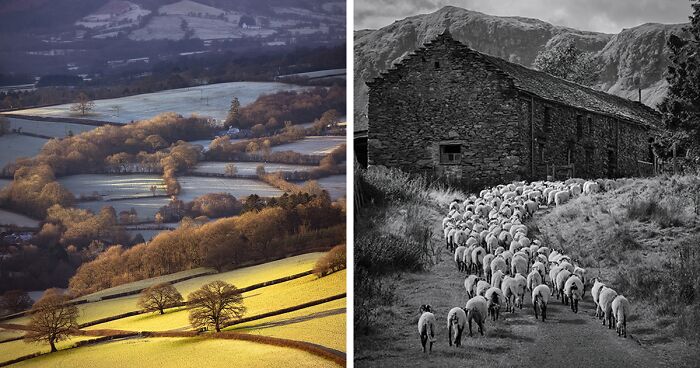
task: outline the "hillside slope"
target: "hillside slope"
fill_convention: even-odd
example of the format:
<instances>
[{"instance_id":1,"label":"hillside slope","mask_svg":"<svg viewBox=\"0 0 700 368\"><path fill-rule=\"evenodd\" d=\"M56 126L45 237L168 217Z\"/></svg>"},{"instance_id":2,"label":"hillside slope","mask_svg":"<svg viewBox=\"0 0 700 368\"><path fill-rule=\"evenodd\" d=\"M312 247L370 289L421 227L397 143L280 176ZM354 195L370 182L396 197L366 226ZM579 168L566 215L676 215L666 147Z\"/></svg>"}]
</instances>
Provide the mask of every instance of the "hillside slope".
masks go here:
<instances>
[{"instance_id":1,"label":"hillside slope","mask_svg":"<svg viewBox=\"0 0 700 368\"><path fill-rule=\"evenodd\" d=\"M625 30L616 35L584 31L554 25L540 20L520 17L499 17L459 8L448 6L433 13L409 17L377 30L362 30L355 33L354 47L355 71L355 130L366 130L367 87L365 83L401 60L408 54L449 28L454 38L479 51L530 67L540 51L553 48L565 41L574 40L579 48L594 53L598 64L602 71L599 82L595 88L627 98L637 98L638 88L642 88L642 102L653 107L659 103L665 94L667 86L663 76L667 66L665 43L670 34L680 32L683 25L646 24Z\"/></svg>"}]
</instances>

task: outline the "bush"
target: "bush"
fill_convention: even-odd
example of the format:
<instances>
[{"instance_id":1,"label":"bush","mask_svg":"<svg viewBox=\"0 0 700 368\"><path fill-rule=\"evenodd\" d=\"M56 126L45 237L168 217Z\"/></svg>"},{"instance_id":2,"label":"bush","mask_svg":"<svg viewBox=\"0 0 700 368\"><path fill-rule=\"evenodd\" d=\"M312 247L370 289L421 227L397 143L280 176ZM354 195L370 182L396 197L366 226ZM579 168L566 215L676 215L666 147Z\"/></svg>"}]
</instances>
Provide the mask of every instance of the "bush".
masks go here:
<instances>
[{"instance_id":1,"label":"bush","mask_svg":"<svg viewBox=\"0 0 700 368\"><path fill-rule=\"evenodd\" d=\"M318 277L323 277L346 268L346 245L342 244L334 247L317 261L312 272Z\"/></svg>"}]
</instances>

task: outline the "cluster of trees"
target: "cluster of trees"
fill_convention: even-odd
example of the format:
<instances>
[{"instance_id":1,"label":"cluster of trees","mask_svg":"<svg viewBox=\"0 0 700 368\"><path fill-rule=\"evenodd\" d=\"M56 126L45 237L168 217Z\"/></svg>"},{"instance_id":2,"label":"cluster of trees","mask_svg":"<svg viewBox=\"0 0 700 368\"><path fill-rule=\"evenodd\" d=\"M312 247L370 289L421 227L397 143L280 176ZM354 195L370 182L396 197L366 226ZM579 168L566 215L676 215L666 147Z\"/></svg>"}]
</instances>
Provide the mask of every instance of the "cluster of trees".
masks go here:
<instances>
[{"instance_id":1,"label":"cluster of trees","mask_svg":"<svg viewBox=\"0 0 700 368\"><path fill-rule=\"evenodd\" d=\"M244 129L250 129L254 132L274 132L284 127L284 123L288 121L299 123L311 122L330 109L345 115L346 107L346 91L344 87L335 86L330 88L316 88L304 91L284 91L261 96L253 103L240 109L235 119L226 122L230 125Z\"/></svg>"},{"instance_id":2,"label":"cluster of trees","mask_svg":"<svg viewBox=\"0 0 700 368\"><path fill-rule=\"evenodd\" d=\"M5 168L6 173L14 176L14 181L0 192L0 207L7 208L39 218L44 218L47 209L56 203L64 207L71 206L75 200L74 196L56 181L56 176L87 173L97 173L134 170L154 170L159 167L162 171L168 194L178 194L180 189L175 176L176 172L186 170L196 165L200 153L195 147L179 140L188 139L201 139L211 136L213 129L208 120L197 117L185 117L172 113L166 113L150 119L123 126L104 126L70 137L49 140L38 155L33 158L19 160Z\"/></svg>"},{"instance_id":3,"label":"cluster of trees","mask_svg":"<svg viewBox=\"0 0 700 368\"><path fill-rule=\"evenodd\" d=\"M307 132L301 127L288 124L279 133L268 137L252 139L245 141L232 143L229 136L224 136L218 137L211 141L209 146L209 150L205 152L205 159L211 161L250 161L257 160L262 157L266 162L270 162L275 159L284 160L302 160L304 155L296 153L271 152L271 147L296 141L305 137Z\"/></svg>"},{"instance_id":4,"label":"cluster of trees","mask_svg":"<svg viewBox=\"0 0 700 368\"><path fill-rule=\"evenodd\" d=\"M537 56L533 64L534 68L560 78L564 79L586 86L591 86L598 80L599 72L593 53L587 53L577 47L573 40L569 40L550 49L541 51Z\"/></svg>"},{"instance_id":5,"label":"cluster of trees","mask_svg":"<svg viewBox=\"0 0 700 368\"><path fill-rule=\"evenodd\" d=\"M0 316L19 312L29 309L33 303L27 292L20 290L7 290L0 298Z\"/></svg>"},{"instance_id":6,"label":"cluster of trees","mask_svg":"<svg viewBox=\"0 0 700 368\"><path fill-rule=\"evenodd\" d=\"M313 169L305 171L297 171L284 173L284 178L289 181L306 181L320 178L332 175L342 174L346 173L346 169L345 165L347 145L343 144L323 157L317 167Z\"/></svg>"},{"instance_id":7,"label":"cluster of trees","mask_svg":"<svg viewBox=\"0 0 700 368\"><path fill-rule=\"evenodd\" d=\"M272 259L295 252L342 243L344 238L345 213L343 208L331 202L326 195L289 208L279 206L262 208L258 211L249 211L238 217L220 219L200 226L189 222L182 224L178 229L160 234L147 244L139 244L128 249L119 245L111 246L93 261L83 264L69 283L70 291L76 295L82 295L121 284L172 273L202 266L213 267L220 270Z\"/></svg>"},{"instance_id":8,"label":"cluster of trees","mask_svg":"<svg viewBox=\"0 0 700 368\"><path fill-rule=\"evenodd\" d=\"M184 202L181 200L172 200L168 205L161 207L155 216L155 220L159 223L179 221L186 217L195 218L202 216L209 218L215 218L228 217L238 215L242 211L244 207L242 203L229 193L209 193L196 198L190 202Z\"/></svg>"},{"instance_id":9,"label":"cluster of trees","mask_svg":"<svg viewBox=\"0 0 700 368\"><path fill-rule=\"evenodd\" d=\"M340 245L336 246L320 258L317 261L313 269L313 273L318 277L323 277L346 268L346 247L345 243Z\"/></svg>"}]
</instances>

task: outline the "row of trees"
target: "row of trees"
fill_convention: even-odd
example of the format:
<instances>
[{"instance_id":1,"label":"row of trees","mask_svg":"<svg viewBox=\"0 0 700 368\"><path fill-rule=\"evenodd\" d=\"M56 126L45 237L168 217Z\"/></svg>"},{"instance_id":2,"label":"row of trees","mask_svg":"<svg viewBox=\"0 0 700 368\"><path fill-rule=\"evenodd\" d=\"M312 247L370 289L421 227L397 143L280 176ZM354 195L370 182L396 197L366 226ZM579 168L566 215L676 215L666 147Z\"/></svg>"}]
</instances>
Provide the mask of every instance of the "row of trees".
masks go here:
<instances>
[{"instance_id":1,"label":"row of trees","mask_svg":"<svg viewBox=\"0 0 700 368\"><path fill-rule=\"evenodd\" d=\"M183 223L178 229L160 234L147 244L140 244L127 249L119 245L111 246L93 261L83 264L69 283L70 290L78 296L121 284L203 266L219 269L232 268L248 263L272 259L293 252L341 243L344 238L345 213L343 208L331 202L327 196L316 197L305 203L296 205L292 208L279 206L262 208L258 211L249 211L238 217L220 219L200 226L193 223Z\"/></svg>"}]
</instances>

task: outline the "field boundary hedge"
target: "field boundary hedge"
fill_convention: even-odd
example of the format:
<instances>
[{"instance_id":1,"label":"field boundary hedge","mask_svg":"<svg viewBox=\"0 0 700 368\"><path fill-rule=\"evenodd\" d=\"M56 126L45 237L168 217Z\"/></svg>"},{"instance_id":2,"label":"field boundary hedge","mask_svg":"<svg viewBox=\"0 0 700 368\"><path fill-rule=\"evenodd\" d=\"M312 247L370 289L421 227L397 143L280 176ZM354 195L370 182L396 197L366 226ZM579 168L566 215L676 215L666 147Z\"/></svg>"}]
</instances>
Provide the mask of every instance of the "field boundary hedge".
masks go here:
<instances>
[{"instance_id":1,"label":"field boundary hedge","mask_svg":"<svg viewBox=\"0 0 700 368\"><path fill-rule=\"evenodd\" d=\"M121 123L79 118L52 117L48 117L33 115L12 114L2 113L0 116L1 117L13 118L51 123L55 122L66 123L70 123L82 125L96 126L96 127L108 125L120 126L127 125ZM57 105L47 105L40 107L55 106ZM21 108L18 110L23 110L27 108Z\"/></svg>"}]
</instances>

